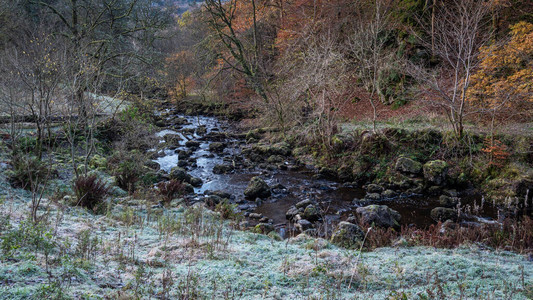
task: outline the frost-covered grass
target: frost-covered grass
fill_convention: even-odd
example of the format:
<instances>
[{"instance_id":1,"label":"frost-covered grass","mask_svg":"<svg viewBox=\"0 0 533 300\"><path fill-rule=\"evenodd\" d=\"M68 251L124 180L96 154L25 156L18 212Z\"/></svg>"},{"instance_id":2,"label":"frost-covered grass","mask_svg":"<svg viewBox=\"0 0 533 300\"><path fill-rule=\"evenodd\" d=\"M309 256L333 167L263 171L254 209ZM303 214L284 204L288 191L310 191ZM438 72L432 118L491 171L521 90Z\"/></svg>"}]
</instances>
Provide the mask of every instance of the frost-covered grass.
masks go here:
<instances>
[{"instance_id":1,"label":"frost-covered grass","mask_svg":"<svg viewBox=\"0 0 533 300\"><path fill-rule=\"evenodd\" d=\"M152 208L149 202L127 198L114 199L116 206L105 215L94 215L83 209L45 203L49 216L44 232L27 225L23 235L21 224L28 214L27 197L6 198L0 206L2 220L9 218L10 228L5 220L0 227L2 249L0 269L0 299L33 299L50 297L86 299L115 298L148 298L179 299L188 295L189 299L385 299L430 299L435 298L458 299L527 299L533 282L533 263L515 253L486 250L474 245L465 245L456 249L436 249L424 247L396 248L384 248L362 253L338 248L324 240L301 236L280 242L265 235L231 229L230 222L221 220L217 214L200 207ZM17 244L17 237L24 243Z\"/></svg>"}]
</instances>

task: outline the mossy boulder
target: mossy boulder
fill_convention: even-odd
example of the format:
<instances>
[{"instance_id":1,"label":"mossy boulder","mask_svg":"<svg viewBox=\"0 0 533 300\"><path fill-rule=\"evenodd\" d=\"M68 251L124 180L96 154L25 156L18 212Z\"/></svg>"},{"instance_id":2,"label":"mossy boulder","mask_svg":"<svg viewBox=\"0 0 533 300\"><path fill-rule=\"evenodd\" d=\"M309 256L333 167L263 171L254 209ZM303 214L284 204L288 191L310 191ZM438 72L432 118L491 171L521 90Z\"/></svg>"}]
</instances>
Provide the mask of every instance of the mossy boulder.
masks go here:
<instances>
[{"instance_id":1,"label":"mossy boulder","mask_svg":"<svg viewBox=\"0 0 533 300\"><path fill-rule=\"evenodd\" d=\"M522 199L526 197L527 194L528 198L527 200L533 199L533 178L529 177L523 177L525 178L521 178L515 182L513 184L512 188L516 196L520 197Z\"/></svg>"},{"instance_id":2,"label":"mossy boulder","mask_svg":"<svg viewBox=\"0 0 533 300\"><path fill-rule=\"evenodd\" d=\"M446 195L441 195L439 198L439 204L443 207L452 208L456 206L459 202L459 198L455 197L451 197Z\"/></svg>"},{"instance_id":3,"label":"mossy boulder","mask_svg":"<svg viewBox=\"0 0 533 300\"><path fill-rule=\"evenodd\" d=\"M292 154L292 150L290 145L289 144L285 142L280 142L282 143L277 143L271 146L269 150L270 153L268 154L273 155L289 156Z\"/></svg>"},{"instance_id":4,"label":"mossy boulder","mask_svg":"<svg viewBox=\"0 0 533 300\"><path fill-rule=\"evenodd\" d=\"M284 159L282 156L278 155L272 155L268 157L267 162L270 163L281 163L285 160Z\"/></svg>"},{"instance_id":5,"label":"mossy boulder","mask_svg":"<svg viewBox=\"0 0 533 300\"><path fill-rule=\"evenodd\" d=\"M400 226L401 215L396 211L392 209L385 205L369 205L369 206L357 208L356 212L357 212L362 222L370 225L384 228L388 228L390 227L398 229Z\"/></svg>"},{"instance_id":6,"label":"mossy boulder","mask_svg":"<svg viewBox=\"0 0 533 300\"><path fill-rule=\"evenodd\" d=\"M321 178L330 179L332 180L337 178L338 176L337 172L335 169L327 167L321 167L319 171L319 177Z\"/></svg>"},{"instance_id":7,"label":"mossy boulder","mask_svg":"<svg viewBox=\"0 0 533 300\"><path fill-rule=\"evenodd\" d=\"M184 191L186 194L190 194L194 193L194 188L191 184L184 182L183 185Z\"/></svg>"},{"instance_id":8,"label":"mossy boulder","mask_svg":"<svg viewBox=\"0 0 533 300\"><path fill-rule=\"evenodd\" d=\"M332 235L331 239L331 243L340 247L351 249L356 249L360 248L363 242L364 238L364 233L359 226L352 223L342 221L338 224L337 228Z\"/></svg>"},{"instance_id":9,"label":"mossy boulder","mask_svg":"<svg viewBox=\"0 0 533 300\"><path fill-rule=\"evenodd\" d=\"M253 228L253 232L261 234L268 234L276 229L274 227L272 224L266 223L259 223Z\"/></svg>"},{"instance_id":10,"label":"mossy boulder","mask_svg":"<svg viewBox=\"0 0 533 300\"><path fill-rule=\"evenodd\" d=\"M201 187L203 184L203 180L201 178L195 177L191 177L191 178L189 183L194 187Z\"/></svg>"},{"instance_id":11,"label":"mossy boulder","mask_svg":"<svg viewBox=\"0 0 533 300\"><path fill-rule=\"evenodd\" d=\"M213 171L211 171L215 174L224 174L232 172L234 169L233 165L225 164L218 164L213 167Z\"/></svg>"},{"instance_id":12,"label":"mossy boulder","mask_svg":"<svg viewBox=\"0 0 533 300\"><path fill-rule=\"evenodd\" d=\"M209 145L209 151L217 153L222 153L227 146L225 143L218 142L214 142L210 144Z\"/></svg>"},{"instance_id":13,"label":"mossy boulder","mask_svg":"<svg viewBox=\"0 0 533 300\"><path fill-rule=\"evenodd\" d=\"M185 145L186 147L195 149L200 147L200 143L201 142L197 141L190 140L185 143Z\"/></svg>"},{"instance_id":14,"label":"mossy boulder","mask_svg":"<svg viewBox=\"0 0 533 300\"><path fill-rule=\"evenodd\" d=\"M420 174L422 171L422 164L412 159L405 157L402 157L398 158L395 166L396 170L407 174Z\"/></svg>"},{"instance_id":15,"label":"mossy boulder","mask_svg":"<svg viewBox=\"0 0 533 300\"><path fill-rule=\"evenodd\" d=\"M448 165L445 161L439 160L433 160L435 161L430 161L423 165L424 180L435 185L444 185L446 181L448 170Z\"/></svg>"},{"instance_id":16,"label":"mossy boulder","mask_svg":"<svg viewBox=\"0 0 533 300\"><path fill-rule=\"evenodd\" d=\"M447 220L456 221L457 221L458 217L457 213L454 209L442 207L437 207L433 209L432 209L430 213L431 218L435 221L438 222L443 222Z\"/></svg>"},{"instance_id":17,"label":"mossy boulder","mask_svg":"<svg viewBox=\"0 0 533 300\"><path fill-rule=\"evenodd\" d=\"M173 167L169 175L170 177L170 179L174 179L182 182L186 182L190 183L192 179L192 176L187 173L186 170L180 167Z\"/></svg>"},{"instance_id":18,"label":"mossy boulder","mask_svg":"<svg viewBox=\"0 0 533 300\"><path fill-rule=\"evenodd\" d=\"M367 192L370 193L379 193L383 192L384 188L381 186L377 184L368 184L366 188Z\"/></svg>"},{"instance_id":19,"label":"mossy boulder","mask_svg":"<svg viewBox=\"0 0 533 300\"><path fill-rule=\"evenodd\" d=\"M247 188L245 189L244 194L247 198L253 199L258 198L266 198L270 196L271 195L271 191L269 186L268 185L264 180L259 177L253 177L250 182Z\"/></svg>"},{"instance_id":20,"label":"mossy boulder","mask_svg":"<svg viewBox=\"0 0 533 300\"><path fill-rule=\"evenodd\" d=\"M354 180L354 177L352 172L353 168L354 167L346 164L343 164L345 165L341 165L337 170L338 178L341 182L350 182Z\"/></svg>"},{"instance_id":21,"label":"mossy boulder","mask_svg":"<svg viewBox=\"0 0 533 300\"><path fill-rule=\"evenodd\" d=\"M360 149L360 153L363 154L372 155L376 157L380 157L387 154L391 151L392 146L390 142L385 135L381 134L373 134L369 132L364 132L361 138Z\"/></svg>"},{"instance_id":22,"label":"mossy boulder","mask_svg":"<svg viewBox=\"0 0 533 300\"><path fill-rule=\"evenodd\" d=\"M311 204L306 207L303 212L302 215L303 218L308 220L315 221L319 219L320 219L321 213L320 215L320 210L315 206Z\"/></svg>"},{"instance_id":23,"label":"mossy boulder","mask_svg":"<svg viewBox=\"0 0 533 300\"><path fill-rule=\"evenodd\" d=\"M291 220L293 220L296 216L297 215L302 212L301 210L294 206L291 206L287 211L285 215L286 215L286 219Z\"/></svg>"}]
</instances>

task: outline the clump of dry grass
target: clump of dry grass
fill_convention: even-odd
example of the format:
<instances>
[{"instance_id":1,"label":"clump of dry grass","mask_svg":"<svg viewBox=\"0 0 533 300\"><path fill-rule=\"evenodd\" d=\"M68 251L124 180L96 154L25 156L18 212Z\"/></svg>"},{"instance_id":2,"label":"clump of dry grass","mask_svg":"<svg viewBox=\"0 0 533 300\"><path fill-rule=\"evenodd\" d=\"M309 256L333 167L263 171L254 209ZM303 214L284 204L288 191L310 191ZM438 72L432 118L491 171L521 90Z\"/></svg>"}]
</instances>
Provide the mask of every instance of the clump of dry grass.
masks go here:
<instances>
[{"instance_id":1,"label":"clump of dry grass","mask_svg":"<svg viewBox=\"0 0 533 300\"><path fill-rule=\"evenodd\" d=\"M366 240L365 247L372 249L390 246L401 239L405 243L410 246L428 246L440 248L452 248L467 243L472 243L481 244L493 248L514 251L520 253L528 253L533 251L533 220L529 217L525 216L522 220L508 219L498 224L484 224L467 227L463 227L456 224L453 226L447 226L440 223L432 225L427 228L423 229L407 226L403 226L399 232L391 228L386 229L382 228L373 228L369 233ZM365 224L360 224L363 229L370 227Z\"/></svg>"}]
</instances>

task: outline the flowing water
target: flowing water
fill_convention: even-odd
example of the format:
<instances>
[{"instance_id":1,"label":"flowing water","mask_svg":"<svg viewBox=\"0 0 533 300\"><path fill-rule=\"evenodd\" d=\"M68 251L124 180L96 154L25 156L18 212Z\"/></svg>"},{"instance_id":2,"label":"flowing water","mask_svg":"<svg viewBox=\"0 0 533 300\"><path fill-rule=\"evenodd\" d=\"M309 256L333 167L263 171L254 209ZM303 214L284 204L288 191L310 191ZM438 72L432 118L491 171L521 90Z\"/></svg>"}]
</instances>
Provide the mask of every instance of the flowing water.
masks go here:
<instances>
[{"instance_id":1,"label":"flowing water","mask_svg":"<svg viewBox=\"0 0 533 300\"><path fill-rule=\"evenodd\" d=\"M246 145L242 139L237 138L229 124L213 117L199 116L178 116L186 120L185 125L177 125L170 129L164 130L156 134L163 140L166 135L176 135L181 139L177 145L163 149L165 154L155 160L160 165L162 170L168 173L173 168L177 166L180 160L178 152L192 149L186 146L186 141L200 141L199 147L195 148L191 156L193 163L184 168L193 176L201 178L204 182L202 186L195 189L197 199L201 199L202 194L220 190L229 193L234 196L232 200L244 211L251 211L262 214L272 220L278 228L290 226L285 216L286 211L294 204L305 199L311 199L317 201L325 214L323 220L327 227L355 213L356 207L352 202L356 198L362 199L366 192L359 188L338 183L333 181L313 178L315 171L309 168L293 166L291 161L283 162L288 166L287 170L267 170L244 164L244 159L241 151ZM430 218L430 210L438 206L438 198L418 195L387 200L380 200L375 203L386 205L400 213L402 217L401 225L415 225L419 227L425 227L435 222ZM256 202L246 200L243 193L250 180L253 176L261 176L271 187L278 185L271 197L263 201ZM488 222L492 219L497 218L498 212L492 206L484 204L477 221ZM213 167L219 164L228 164L236 166L235 171L228 174L213 174ZM214 141L225 142L227 146L222 153L212 153L209 149L209 145ZM481 206L481 197L477 196L461 199L462 205ZM172 115L168 119L177 117Z\"/></svg>"}]
</instances>

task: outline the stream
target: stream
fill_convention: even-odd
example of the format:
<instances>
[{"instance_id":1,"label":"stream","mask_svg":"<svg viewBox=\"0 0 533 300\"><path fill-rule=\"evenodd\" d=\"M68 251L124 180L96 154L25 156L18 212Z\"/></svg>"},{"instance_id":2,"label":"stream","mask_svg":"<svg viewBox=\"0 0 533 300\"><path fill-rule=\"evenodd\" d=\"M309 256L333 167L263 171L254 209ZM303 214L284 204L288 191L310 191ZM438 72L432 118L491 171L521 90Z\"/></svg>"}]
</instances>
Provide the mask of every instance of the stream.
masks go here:
<instances>
[{"instance_id":1,"label":"stream","mask_svg":"<svg viewBox=\"0 0 533 300\"><path fill-rule=\"evenodd\" d=\"M164 148L151 151L159 151L159 155L154 161L158 163L162 171L168 173L176 166L183 167L189 174L202 180L203 184L195 189L194 201L202 201L204 196L214 191L222 191L232 195L231 200L246 217L251 213L260 214L268 219L282 235L293 226L286 218L286 212L296 203L309 198L319 204L323 216L322 221L323 226L331 228L337 223L355 214L357 207L353 200L364 198L366 191L358 187L329 180L315 178L316 170L309 167L296 165L293 160L282 161L283 169L266 164L249 163L241 152L247 146L243 136L236 133L231 124L213 117L176 115L167 110L163 115L172 126L157 133ZM401 214L401 224L425 227L435 223L430 216L430 211L439 205L438 198L418 195L413 195L387 199L376 200L376 204L387 205ZM243 193L253 176L259 176L265 180L272 189L272 196L262 200L251 201L245 198ZM479 214L478 221L490 222L498 216L498 211L489 204L480 205L482 200L479 195L461 199L462 205L483 206ZM215 174L213 171L216 165L234 165L234 170L226 174ZM210 145L215 142L225 144L223 151L210 151ZM164 141L173 138L179 142L169 145ZM180 153L186 157L180 159Z\"/></svg>"}]
</instances>

